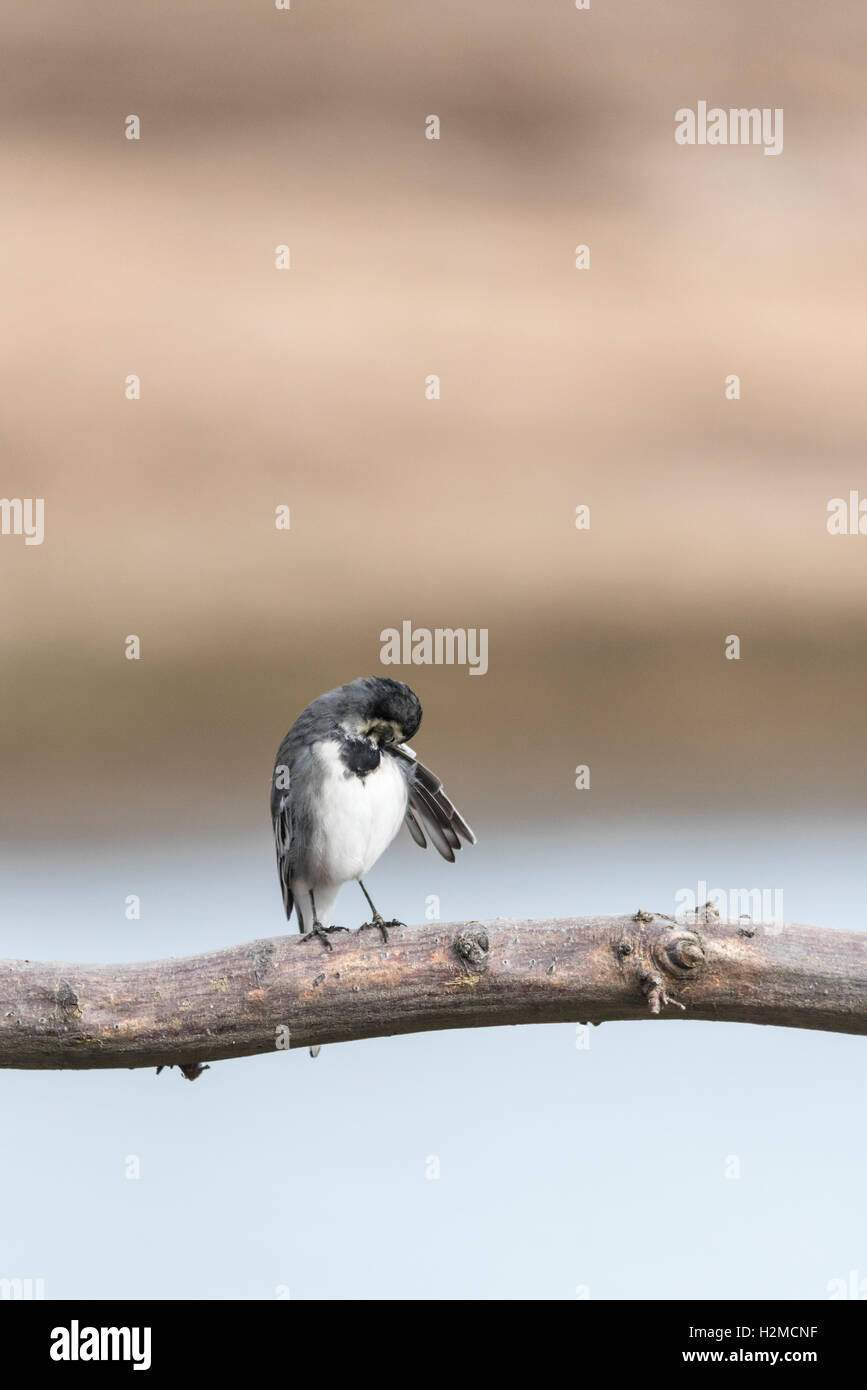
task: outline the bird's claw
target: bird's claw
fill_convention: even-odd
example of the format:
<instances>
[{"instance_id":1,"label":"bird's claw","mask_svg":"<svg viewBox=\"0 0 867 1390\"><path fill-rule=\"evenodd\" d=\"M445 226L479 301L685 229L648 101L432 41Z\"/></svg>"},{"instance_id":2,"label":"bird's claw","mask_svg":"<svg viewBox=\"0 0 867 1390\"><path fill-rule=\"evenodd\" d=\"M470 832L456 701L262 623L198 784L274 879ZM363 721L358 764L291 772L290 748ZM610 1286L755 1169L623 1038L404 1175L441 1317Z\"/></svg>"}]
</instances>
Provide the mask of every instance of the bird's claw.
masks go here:
<instances>
[{"instance_id":1,"label":"bird's claw","mask_svg":"<svg viewBox=\"0 0 867 1390\"><path fill-rule=\"evenodd\" d=\"M329 939L329 934L334 932L343 931L348 931L348 927L336 926L324 927L320 922L314 922L310 931L302 933L299 939L302 941L308 941L317 936L322 942L324 947L329 950L333 950L333 946Z\"/></svg>"},{"instance_id":2,"label":"bird's claw","mask_svg":"<svg viewBox=\"0 0 867 1390\"><path fill-rule=\"evenodd\" d=\"M378 928L382 935L383 941L387 943L389 939L388 932L388 928L399 927L405 925L396 918L386 922L378 912L375 912L371 921L361 925L359 930Z\"/></svg>"}]
</instances>

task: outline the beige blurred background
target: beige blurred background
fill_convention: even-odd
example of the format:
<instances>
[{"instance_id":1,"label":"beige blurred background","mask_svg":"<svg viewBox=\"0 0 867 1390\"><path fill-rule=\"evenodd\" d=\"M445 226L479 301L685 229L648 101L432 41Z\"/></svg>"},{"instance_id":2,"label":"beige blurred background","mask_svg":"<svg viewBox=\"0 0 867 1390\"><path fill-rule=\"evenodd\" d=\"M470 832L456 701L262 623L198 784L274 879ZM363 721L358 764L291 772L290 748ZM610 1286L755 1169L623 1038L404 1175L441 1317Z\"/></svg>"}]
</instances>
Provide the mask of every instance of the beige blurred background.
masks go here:
<instances>
[{"instance_id":1,"label":"beige blurred background","mask_svg":"<svg viewBox=\"0 0 867 1390\"><path fill-rule=\"evenodd\" d=\"M854 0L831 7L790 1L593 5L588 13L562 3L312 3L86 3L52 2L7 11L2 106L3 496L45 497L45 544L0 537L5 839L263 830L273 751L299 709L323 689L372 670L409 678L427 710L417 743L474 821L508 814L560 819L578 814L573 767L592 766L592 815L835 813L864 806L867 538L827 534L827 500L867 486L864 415L865 8ZM416 625L488 628L491 669L482 679L455 668L381 669L379 632L408 618ZM785 108L784 149L677 147L673 112L698 103ZM574 270L575 244L591 245L591 271ZM742 661L724 660L724 638L741 636ZM574 530L576 504L591 506L591 531ZM741 376L742 400L724 399L726 374ZM141 117L141 141L124 139L124 117ZM291 506L291 532L274 529L277 505ZM123 658L128 633L142 639L140 662ZM278 244L291 246L292 270L274 270ZM124 399L124 379L140 375L142 400ZM442 399L425 400L424 379L439 374ZM438 143L423 137L429 113L443 123Z\"/></svg>"}]
</instances>

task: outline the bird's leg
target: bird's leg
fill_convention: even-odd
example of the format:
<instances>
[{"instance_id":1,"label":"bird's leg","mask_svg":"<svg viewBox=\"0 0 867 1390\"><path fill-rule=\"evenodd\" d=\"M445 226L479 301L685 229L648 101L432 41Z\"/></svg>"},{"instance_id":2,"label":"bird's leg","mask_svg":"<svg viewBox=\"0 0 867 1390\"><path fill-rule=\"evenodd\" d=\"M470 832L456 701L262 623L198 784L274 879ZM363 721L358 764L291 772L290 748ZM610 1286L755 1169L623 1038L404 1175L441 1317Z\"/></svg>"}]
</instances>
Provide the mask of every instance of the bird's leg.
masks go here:
<instances>
[{"instance_id":1,"label":"bird's leg","mask_svg":"<svg viewBox=\"0 0 867 1390\"><path fill-rule=\"evenodd\" d=\"M318 919L315 903L314 893L310 889L309 894L313 918L313 924L310 931L301 933L301 940L308 941L315 937L319 938L327 949L332 950L333 948L328 936L329 932L349 929L335 926L325 928Z\"/></svg>"},{"instance_id":2,"label":"bird's leg","mask_svg":"<svg viewBox=\"0 0 867 1390\"><path fill-rule=\"evenodd\" d=\"M380 931L384 941L388 943L388 927L395 927L405 925L396 919L386 922L375 907L362 881L359 878L358 882L372 913L372 920L361 925L360 930L377 927Z\"/></svg>"}]
</instances>

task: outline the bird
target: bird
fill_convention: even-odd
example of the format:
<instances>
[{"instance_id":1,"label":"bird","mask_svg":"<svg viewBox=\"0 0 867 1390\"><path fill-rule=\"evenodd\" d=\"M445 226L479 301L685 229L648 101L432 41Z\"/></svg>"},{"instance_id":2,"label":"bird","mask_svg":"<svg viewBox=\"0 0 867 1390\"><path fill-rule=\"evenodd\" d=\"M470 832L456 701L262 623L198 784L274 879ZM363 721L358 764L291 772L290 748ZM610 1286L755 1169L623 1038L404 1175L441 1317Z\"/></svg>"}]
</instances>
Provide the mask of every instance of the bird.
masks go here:
<instances>
[{"instance_id":1,"label":"bird","mask_svg":"<svg viewBox=\"0 0 867 1390\"><path fill-rule=\"evenodd\" d=\"M378 928L385 942L390 928L403 925L395 919L387 922L375 907L363 880L405 824L416 844L425 849L429 842L451 863L464 843L475 844L475 835L443 790L441 780L419 760L407 743L419 729L423 711L416 693L403 681L368 675L322 694L301 712L277 750L271 788L271 812L281 892L287 922L295 911L303 941L320 941L325 949L333 949L329 934L346 929L330 925L340 887L353 880L359 883L372 915L360 928Z\"/></svg>"}]
</instances>

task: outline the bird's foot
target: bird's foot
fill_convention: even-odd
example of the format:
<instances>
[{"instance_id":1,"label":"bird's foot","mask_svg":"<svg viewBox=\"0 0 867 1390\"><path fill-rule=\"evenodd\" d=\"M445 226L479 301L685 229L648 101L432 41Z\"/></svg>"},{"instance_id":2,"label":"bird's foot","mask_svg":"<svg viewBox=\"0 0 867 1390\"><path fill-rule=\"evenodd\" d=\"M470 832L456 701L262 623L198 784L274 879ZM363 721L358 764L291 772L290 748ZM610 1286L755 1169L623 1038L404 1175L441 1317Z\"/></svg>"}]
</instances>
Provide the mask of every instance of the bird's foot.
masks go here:
<instances>
[{"instance_id":1,"label":"bird's foot","mask_svg":"<svg viewBox=\"0 0 867 1390\"><path fill-rule=\"evenodd\" d=\"M322 942L324 947L329 950L333 950L333 946L329 939L329 934L340 931L347 931L350 929L340 926L335 926L325 927L315 920L310 932L305 932L300 935L300 940L306 942L317 936Z\"/></svg>"},{"instance_id":2,"label":"bird's foot","mask_svg":"<svg viewBox=\"0 0 867 1390\"><path fill-rule=\"evenodd\" d=\"M396 919L386 922L378 912L374 912L373 918L370 922L364 923L359 927L359 931L367 929L376 928L380 930L384 942L388 942L389 938L388 933L389 928L404 926L405 924Z\"/></svg>"}]
</instances>

